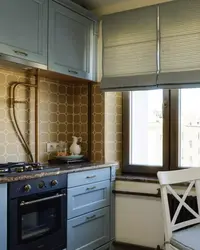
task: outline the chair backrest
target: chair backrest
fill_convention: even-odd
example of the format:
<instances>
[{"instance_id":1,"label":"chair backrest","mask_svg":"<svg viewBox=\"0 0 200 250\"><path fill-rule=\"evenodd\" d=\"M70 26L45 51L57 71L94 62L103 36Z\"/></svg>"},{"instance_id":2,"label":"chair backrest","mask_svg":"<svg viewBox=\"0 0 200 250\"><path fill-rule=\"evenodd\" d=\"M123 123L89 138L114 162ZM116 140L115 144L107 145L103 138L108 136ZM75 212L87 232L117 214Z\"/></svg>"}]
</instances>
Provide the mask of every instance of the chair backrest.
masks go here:
<instances>
[{"instance_id":1,"label":"chair backrest","mask_svg":"<svg viewBox=\"0 0 200 250\"><path fill-rule=\"evenodd\" d=\"M189 226L195 224L200 223L200 168L191 168L187 169L174 171L157 172L159 173L157 174L161 188L161 194L162 204L164 219L165 241L169 243L173 231ZM198 209L198 213L193 210L192 208L187 205L185 201L187 197L191 191L194 186L196 192ZM182 207L185 207L194 217L194 219L189 220L176 224L177 219ZM179 204L174 215L171 220L168 198L168 193L170 193L178 200ZM188 182L189 184L182 198L176 192L170 185L175 184L184 183Z\"/></svg>"}]
</instances>

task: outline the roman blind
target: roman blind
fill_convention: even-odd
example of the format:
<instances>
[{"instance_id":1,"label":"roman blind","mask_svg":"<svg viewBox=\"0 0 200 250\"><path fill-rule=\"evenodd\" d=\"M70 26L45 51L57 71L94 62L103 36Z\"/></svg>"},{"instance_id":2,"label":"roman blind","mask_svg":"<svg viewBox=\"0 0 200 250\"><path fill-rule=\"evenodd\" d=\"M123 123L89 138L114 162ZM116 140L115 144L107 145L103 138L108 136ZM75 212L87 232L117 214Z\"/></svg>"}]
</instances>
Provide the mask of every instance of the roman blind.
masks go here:
<instances>
[{"instance_id":1,"label":"roman blind","mask_svg":"<svg viewBox=\"0 0 200 250\"><path fill-rule=\"evenodd\" d=\"M103 21L102 27L103 31L103 74L101 88L106 91L121 91L133 89L147 89L156 87L157 65L157 6L152 6L150 7L117 13L104 16L102 21Z\"/></svg>"},{"instance_id":2,"label":"roman blind","mask_svg":"<svg viewBox=\"0 0 200 250\"><path fill-rule=\"evenodd\" d=\"M193 87L195 85L200 83L200 0L179 0L159 5L161 6L159 7L160 25L160 72L158 76L158 83L159 87L164 88L172 88Z\"/></svg>"}]
</instances>

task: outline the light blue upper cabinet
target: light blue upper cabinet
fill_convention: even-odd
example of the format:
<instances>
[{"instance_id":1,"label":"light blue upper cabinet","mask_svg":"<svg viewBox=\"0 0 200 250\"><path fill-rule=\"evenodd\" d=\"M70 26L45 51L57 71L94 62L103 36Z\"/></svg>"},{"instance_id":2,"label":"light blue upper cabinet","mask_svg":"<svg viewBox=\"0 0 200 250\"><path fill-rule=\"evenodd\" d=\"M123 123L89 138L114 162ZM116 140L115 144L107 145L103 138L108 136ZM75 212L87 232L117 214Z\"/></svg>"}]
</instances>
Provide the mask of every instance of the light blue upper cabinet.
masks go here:
<instances>
[{"instance_id":1,"label":"light blue upper cabinet","mask_svg":"<svg viewBox=\"0 0 200 250\"><path fill-rule=\"evenodd\" d=\"M83 16L71 10L65 6L53 1L50 1L49 16L49 49L48 66L49 70L58 72L64 74L74 76L80 78L91 80L96 80L96 57L95 53L96 49L96 36L94 33L95 22L90 19Z\"/></svg>"},{"instance_id":2,"label":"light blue upper cabinet","mask_svg":"<svg viewBox=\"0 0 200 250\"><path fill-rule=\"evenodd\" d=\"M47 34L48 12L48 0L0 0L0 53L18 58L23 59L41 64L47 65Z\"/></svg>"},{"instance_id":3,"label":"light blue upper cabinet","mask_svg":"<svg viewBox=\"0 0 200 250\"><path fill-rule=\"evenodd\" d=\"M0 195L1 199L0 206L0 239L0 250L7 250L7 183L3 184L0 184Z\"/></svg>"}]
</instances>

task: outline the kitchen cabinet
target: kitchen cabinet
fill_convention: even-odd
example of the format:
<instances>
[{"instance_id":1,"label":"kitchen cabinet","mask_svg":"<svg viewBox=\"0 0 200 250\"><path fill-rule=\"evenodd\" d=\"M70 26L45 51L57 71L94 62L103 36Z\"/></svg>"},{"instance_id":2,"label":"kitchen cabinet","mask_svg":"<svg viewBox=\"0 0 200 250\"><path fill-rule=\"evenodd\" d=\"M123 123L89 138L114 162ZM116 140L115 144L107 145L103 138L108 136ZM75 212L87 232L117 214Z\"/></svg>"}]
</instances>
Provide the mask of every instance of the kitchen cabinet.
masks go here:
<instances>
[{"instance_id":1,"label":"kitchen cabinet","mask_svg":"<svg viewBox=\"0 0 200 250\"><path fill-rule=\"evenodd\" d=\"M111 194L110 199L111 197L110 202L110 216L111 224L110 222L111 226L110 228L111 232L110 230L111 241L114 241L115 239L115 204L116 206L115 201L115 194L113 192L115 189L116 172L116 167L112 167L110 168L111 172Z\"/></svg>"},{"instance_id":2,"label":"kitchen cabinet","mask_svg":"<svg viewBox=\"0 0 200 250\"><path fill-rule=\"evenodd\" d=\"M73 187L89 184L106 180L110 180L111 173L110 172L110 168L101 168L103 169L85 171L76 173L68 174L68 182L67 184L68 188Z\"/></svg>"},{"instance_id":3,"label":"kitchen cabinet","mask_svg":"<svg viewBox=\"0 0 200 250\"><path fill-rule=\"evenodd\" d=\"M96 55L97 45L96 22L68 8L62 3L64 2L59 3L56 1L50 1L49 14L49 43L48 66L49 70L76 77L91 80L96 80Z\"/></svg>"},{"instance_id":4,"label":"kitchen cabinet","mask_svg":"<svg viewBox=\"0 0 200 250\"><path fill-rule=\"evenodd\" d=\"M72 218L91 211L96 210L100 208L105 207L110 205L110 181L108 180L106 181L100 182L93 184L86 185L83 187L81 186L69 189L68 190L68 197L67 195L68 201L68 218Z\"/></svg>"},{"instance_id":5,"label":"kitchen cabinet","mask_svg":"<svg viewBox=\"0 0 200 250\"><path fill-rule=\"evenodd\" d=\"M0 250L7 250L7 185L6 183L4 184L0 184L0 195L1 199L0 206L0 239Z\"/></svg>"},{"instance_id":6,"label":"kitchen cabinet","mask_svg":"<svg viewBox=\"0 0 200 250\"><path fill-rule=\"evenodd\" d=\"M109 207L107 207L102 209L93 211L93 212L77 217L68 221L67 231L68 231L67 245L67 249L70 250L74 250L78 249L83 250L92 250L97 248L109 242L109 228L110 224L109 217Z\"/></svg>"},{"instance_id":7,"label":"kitchen cabinet","mask_svg":"<svg viewBox=\"0 0 200 250\"><path fill-rule=\"evenodd\" d=\"M92 250L97 249L102 250L106 250L110 249L110 244L114 237L114 218L112 209L114 205L114 196L112 196L112 188L114 186L116 167L106 167L108 168L96 169L68 174L67 185L67 201L68 205L67 218L67 250L74 250L78 249L85 250Z\"/></svg>"},{"instance_id":8,"label":"kitchen cabinet","mask_svg":"<svg viewBox=\"0 0 200 250\"><path fill-rule=\"evenodd\" d=\"M115 238L115 195L112 191L116 190L115 189L115 181L112 181L111 184L111 199L110 208L111 206L110 213L111 211L110 215L111 225L110 230L111 230L110 232L111 240L114 240Z\"/></svg>"},{"instance_id":9,"label":"kitchen cabinet","mask_svg":"<svg viewBox=\"0 0 200 250\"><path fill-rule=\"evenodd\" d=\"M30 62L37 63L41 64L45 68L47 64L47 37L48 15L48 0L1 0L0 3L0 53L4 55L12 56L14 58L22 59Z\"/></svg>"}]
</instances>

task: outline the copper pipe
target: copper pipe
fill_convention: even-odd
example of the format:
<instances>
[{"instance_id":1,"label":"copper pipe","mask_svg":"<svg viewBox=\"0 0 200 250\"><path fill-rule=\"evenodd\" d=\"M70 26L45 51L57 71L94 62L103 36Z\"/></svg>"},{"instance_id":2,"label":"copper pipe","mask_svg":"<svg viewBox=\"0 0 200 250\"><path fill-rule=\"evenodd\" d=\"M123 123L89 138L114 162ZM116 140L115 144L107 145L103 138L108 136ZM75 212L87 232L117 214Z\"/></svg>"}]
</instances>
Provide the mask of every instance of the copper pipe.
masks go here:
<instances>
[{"instance_id":1,"label":"copper pipe","mask_svg":"<svg viewBox=\"0 0 200 250\"><path fill-rule=\"evenodd\" d=\"M27 84L22 82L18 82L14 84L26 86L28 87L32 87L35 88L36 86L32 84Z\"/></svg>"},{"instance_id":2,"label":"copper pipe","mask_svg":"<svg viewBox=\"0 0 200 250\"><path fill-rule=\"evenodd\" d=\"M15 93L16 89L20 84L21 86L21 83L17 83L15 84L14 84L12 96L13 100L12 105L13 112L13 116L16 128L17 128L17 131L20 139L23 143L23 145L27 152L29 156L31 161L33 162L33 159L32 154L27 143L26 142L26 141L21 131L18 123L17 120L15 108Z\"/></svg>"},{"instance_id":3,"label":"copper pipe","mask_svg":"<svg viewBox=\"0 0 200 250\"><path fill-rule=\"evenodd\" d=\"M12 112L13 110L14 106L13 102L10 101L9 108L10 106L9 111L9 116L11 120L13 128L18 138L21 143L23 148L24 148L25 152L27 152L27 148L25 144L24 143L23 139L20 134L17 127L14 117L14 112ZM13 97L12 98L13 94L12 96L13 91L12 90L12 86L10 86L10 90L9 94L10 98L11 101ZM11 110L12 107L12 111Z\"/></svg>"},{"instance_id":4,"label":"copper pipe","mask_svg":"<svg viewBox=\"0 0 200 250\"><path fill-rule=\"evenodd\" d=\"M16 101L14 102L19 104L20 103L25 104L29 102L27 101Z\"/></svg>"},{"instance_id":5,"label":"copper pipe","mask_svg":"<svg viewBox=\"0 0 200 250\"><path fill-rule=\"evenodd\" d=\"M18 132L20 136L20 140L22 140L24 147L28 153L30 157L31 161L33 161L33 158L30 150L22 134L17 121L15 111L15 103L21 103L23 102L16 101L15 98L15 92L16 88L20 85L28 87L35 88L35 162L38 162L38 149L39 143L38 136L39 132L38 125L38 92L39 74L39 70L36 71L35 80L35 84L30 84L19 82L21 83L15 83L13 89L13 98L12 102L13 112L15 124L18 130Z\"/></svg>"},{"instance_id":6,"label":"copper pipe","mask_svg":"<svg viewBox=\"0 0 200 250\"><path fill-rule=\"evenodd\" d=\"M38 108L39 94L39 69L37 69L35 79L35 162L38 162L39 158L38 154L39 140L39 128L38 124L39 120L39 112Z\"/></svg>"}]
</instances>

